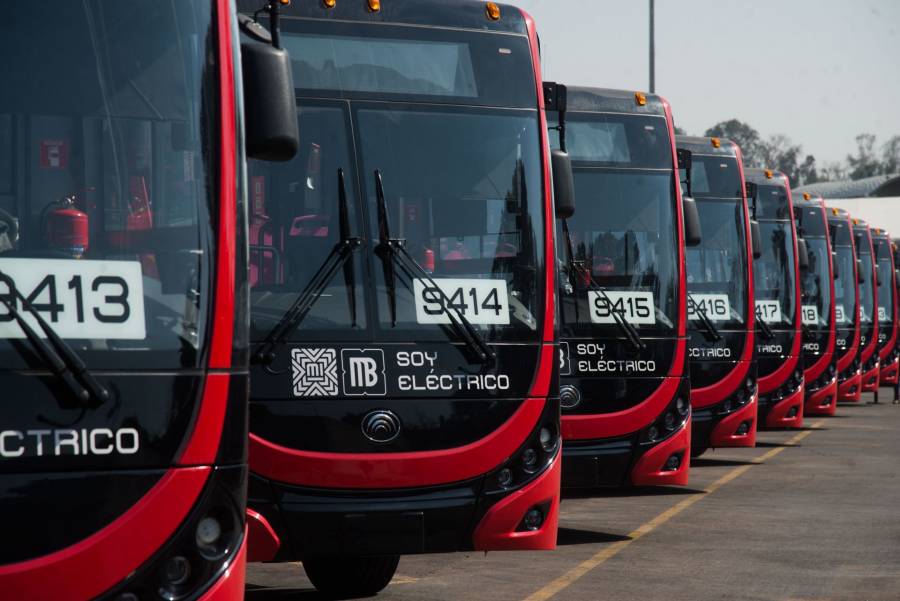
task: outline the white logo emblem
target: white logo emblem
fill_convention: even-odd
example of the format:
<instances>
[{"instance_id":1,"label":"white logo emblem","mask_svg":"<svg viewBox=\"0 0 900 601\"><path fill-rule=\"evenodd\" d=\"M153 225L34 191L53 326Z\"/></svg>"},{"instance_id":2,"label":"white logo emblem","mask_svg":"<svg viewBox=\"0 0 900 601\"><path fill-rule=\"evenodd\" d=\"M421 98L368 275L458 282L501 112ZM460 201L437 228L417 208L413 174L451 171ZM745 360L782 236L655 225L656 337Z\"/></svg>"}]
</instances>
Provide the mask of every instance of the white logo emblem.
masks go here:
<instances>
[{"instance_id":1,"label":"white logo emblem","mask_svg":"<svg viewBox=\"0 0 900 601\"><path fill-rule=\"evenodd\" d=\"M293 394L298 397L311 397L338 396L336 353L335 349L321 348L294 348L291 355L292 370Z\"/></svg>"},{"instance_id":2,"label":"white logo emblem","mask_svg":"<svg viewBox=\"0 0 900 601\"><path fill-rule=\"evenodd\" d=\"M384 376L385 366L384 352L380 349L341 349L341 355L342 361L344 394L350 396L382 396L386 394L386 380Z\"/></svg>"}]
</instances>

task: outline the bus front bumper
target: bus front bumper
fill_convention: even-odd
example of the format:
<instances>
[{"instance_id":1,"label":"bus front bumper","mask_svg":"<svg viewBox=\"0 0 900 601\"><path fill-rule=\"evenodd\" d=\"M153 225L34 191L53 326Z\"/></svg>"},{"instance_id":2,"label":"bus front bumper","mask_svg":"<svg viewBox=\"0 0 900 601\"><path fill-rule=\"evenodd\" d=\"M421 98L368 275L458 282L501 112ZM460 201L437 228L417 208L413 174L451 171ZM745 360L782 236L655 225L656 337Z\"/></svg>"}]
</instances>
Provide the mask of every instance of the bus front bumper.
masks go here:
<instances>
[{"instance_id":1,"label":"bus front bumper","mask_svg":"<svg viewBox=\"0 0 900 601\"><path fill-rule=\"evenodd\" d=\"M838 389L836 378L827 385L817 390L808 393L805 399L804 406L804 412L806 415L829 416L836 414Z\"/></svg>"},{"instance_id":2,"label":"bus front bumper","mask_svg":"<svg viewBox=\"0 0 900 601\"><path fill-rule=\"evenodd\" d=\"M766 401L760 401L759 410L759 424L766 428L798 428L803 426L804 385L800 385L794 392L781 399L772 401L765 397Z\"/></svg>"}]
</instances>

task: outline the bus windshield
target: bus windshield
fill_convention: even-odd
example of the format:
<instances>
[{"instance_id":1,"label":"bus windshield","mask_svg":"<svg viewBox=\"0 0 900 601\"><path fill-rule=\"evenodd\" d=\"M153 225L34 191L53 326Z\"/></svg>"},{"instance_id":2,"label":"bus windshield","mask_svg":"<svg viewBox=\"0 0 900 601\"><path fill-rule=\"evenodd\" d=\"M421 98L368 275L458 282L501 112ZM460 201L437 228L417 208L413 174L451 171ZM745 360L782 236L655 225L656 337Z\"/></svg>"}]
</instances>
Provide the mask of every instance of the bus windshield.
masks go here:
<instances>
[{"instance_id":1,"label":"bus windshield","mask_svg":"<svg viewBox=\"0 0 900 601\"><path fill-rule=\"evenodd\" d=\"M531 68L526 39L410 27L340 25L341 35L325 37L305 33L306 24L285 21L285 46L311 52L294 54L298 80L311 87L298 102L301 146L293 161L279 165L254 161L250 166L252 339L263 339L310 283L345 233L361 242L342 267L327 283L305 318L287 335L287 341L383 340L455 340L447 310L459 311L489 341L538 339L542 307L544 221L541 138L534 90L515 92L484 81L499 55L510 69ZM386 77L388 59L395 68L416 62L418 74L432 83ZM373 45L384 44L394 53L390 57L368 52L359 40L371 35ZM341 231L341 210L348 214L349 231ZM402 246L406 261L387 246ZM333 50L337 63L319 57ZM513 57L496 52L499 45L513 53Z\"/></svg>"},{"instance_id":2,"label":"bus windshield","mask_svg":"<svg viewBox=\"0 0 900 601\"><path fill-rule=\"evenodd\" d=\"M572 259L586 268L575 273L567 264L561 278L562 324L568 335L588 335L594 326L612 331L617 325L609 310L609 303L625 312L622 316L635 327L652 332L671 333L676 322L677 250L675 234L675 180L670 139L665 118L621 114L569 113L566 131L568 152L572 158L577 202L577 217L568 223ZM570 247L561 235L560 255L565 259ZM603 288L603 293L596 291L592 287Z\"/></svg>"},{"instance_id":3,"label":"bus windshield","mask_svg":"<svg viewBox=\"0 0 900 601\"><path fill-rule=\"evenodd\" d=\"M872 281L874 270L874 260L871 252L870 239L868 233L864 230L855 230L856 244L863 282L859 284L860 307L860 321L864 324L874 324L875 309L874 288Z\"/></svg>"},{"instance_id":4,"label":"bus windshield","mask_svg":"<svg viewBox=\"0 0 900 601\"><path fill-rule=\"evenodd\" d=\"M216 178L217 79L210 3L139 0L127 3L51 1L38 4L26 3L9 12L0 27L0 52L4 58L4 81L0 93L0 278L0 364L4 370L21 368L22 331L8 308L13 305L37 331L37 321L24 310L23 296L91 367L156 369L198 366L206 330L213 244L210 211Z\"/></svg>"},{"instance_id":5,"label":"bus windshield","mask_svg":"<svg viewBox=\"0 0 900 601\"><path fill-rule=\"evenodd\" d=\"M831 308L831 277L829 267L831 252L826 235L827 224L822 209L818 207L803 207L800 211L799 223L802 228L802 234L806 241L809 265L807 269L801 272L802 308L802 320L804 325L812 329L827 329L829 325L829 316Z\"/></svg>"},{"instance_id":6,"label":"bus windshield","mask_svg":"<svg viewBox=\"0 0 900 601\"><path fill-rule=\"evenodd\" d=\"M836 322L839 327L853 327L856 322L856 297L855 258L850 229L849 225L844 221L830 223L831 240L836 255L835 259L838 267L839 277L835 281L835 308Z\"/></svg>"},{"instance_id":7,"label":"bus windshield","mask_svg":"<svg viewBox=\"0 0 900 601\"><path fill-rule=\"evenodd\" d=\"M726 329L740 327L746 320L748 291L746 228L740 177L736 158L693 154L692 167L692 191L697 203L703 235L700 246L686 247L688 290L692 302L688 302L688 315L692 326L696 326L696 311L703 310L708 318Z\"/></svg>"},{"instance_id":8,"label":"bus windshield","mask_svg":"<svg viewBox=\"0 0 900 601\"><path fill-rule=\"evenodd\" d=\"M894 276L891 257L892 253L890 239L879 237L873 239L879 275L878 290L878 319L881 324L891 326L893 319L894 287Z\"/></svg>"},{"instance_id":9,"label":"bus windshield","mask_svg":"<svg viewBox=\"0 0 900 601\"><path fill-rule=\"evenodd\" d=\"M773 327L793 327L796 308L795 270L794 249L790 222L761 220L760 227L762 246L762 255L754 262L754 289L756 301L756 315Z\"/></svg>"}]
</instances>

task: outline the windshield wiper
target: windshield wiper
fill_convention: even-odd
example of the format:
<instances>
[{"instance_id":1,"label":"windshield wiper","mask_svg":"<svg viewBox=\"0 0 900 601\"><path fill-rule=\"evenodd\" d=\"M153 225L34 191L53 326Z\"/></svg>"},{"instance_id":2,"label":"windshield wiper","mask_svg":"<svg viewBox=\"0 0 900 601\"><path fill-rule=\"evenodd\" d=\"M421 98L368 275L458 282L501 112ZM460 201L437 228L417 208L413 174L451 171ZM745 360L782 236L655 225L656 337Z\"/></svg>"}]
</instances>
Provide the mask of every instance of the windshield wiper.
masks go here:
<instances>
[{"instance_id":1,"label":"windshield wiper","mask_svg":"<svg viewBox=\"0 0 900 601\"><path fill-rule=\"evenodd\" d=\"M566 245L567 263L572 290L577 290L577 279L573 280L573 271L578 271L583 279L587 281L589 290L597 293L604 299L615 322L629 343L635 351L642 351L646 349L646 345L643 341L634 325L625 319L623 310L618 311L614 309L614 304L605 290L597 284L589 270L581 262L574 259L574 253L567 221L563 218L563 231Z\"/></svg>"},{"instance_id":2,"label":"windshield wiper","mask_svg":"<svg viewBox=\"0 0 900 601\"><path fill-rule=\"evenodd\" d=\"M45 340L29 325L17 307L16 302L0 297L0 301L15 320L44 363L54 375L62 380L83 407L97 407L109 399L109 391L95 379L77 353L60 337L31 304L12 284L7 285L15 298L21 301L23 309L29 313L37 322L47 339ZM13 280L0 270L0 277L8 282Z\"/></svg>"},{"instance_id":3,"label":"windshield wiper","mask_svg":"<svg viewBox=\"0 0 900 601\"><path fill-rule=\"evenodd\" d=\"M693 308L694 313L698 318L704 329L704 335L710 342L716 342L722 339L722 336L712 321L707 315L705 310L698 306L691 295L687 294L687 300L690 307Z\"/></svg>"},{"instance_id":4,"label":"windshield wiper","mask_svg":"<svg viewBox=\"0 0 900 601\"><path fill-rule=\"evenodd\" d=\"M340 238L304 290L297 297L282 317L266 335L253 357L256 363L271 364L275 357L274 349L284 341L302 322L319 299L322 293L331 281L339 268L343 267L352 325L356 327L355 273L353 263L349 260L355 250L363 244L361 238L350 236L350 224L348 203L343 169L339 168L337 172L338 182L338 193L339 228Z\"/></svg>"},{"instance_id":5,"label":"windshield wiper","mask_svg":"<svg viewBox=\"0 0 900 601\"><path fill-rule=\"evenodd\" d=\"M771 329L766 322L762 319L759 311L757 311L756 316L756 322L763 335L767 340L771 340L775 338L775 335Z\"/></svg>"},{"instance_id":6,"label":"windshield wiper","mask_svg":"<svg viewBox=\"0 0 900 601\"><path fill-rule=\"evenodd\" d=\"M495 364L496 356L479 332L461 312L455 309L450 309L451 301L443 290L430 275L412 256L406 248L405 239L391 238L382 176L379 170L374 171L375 180L379 241L374 253L382 260L385 283L387 289L390 315L392 325L396 326L396 273L395 266L399 266L411 281L410 287L414 290L412 283L416 278L424 280L428 286L439 294L441 311L446 315L459 336L483 365L490 366Z\"/></svg>"}]
</instances>

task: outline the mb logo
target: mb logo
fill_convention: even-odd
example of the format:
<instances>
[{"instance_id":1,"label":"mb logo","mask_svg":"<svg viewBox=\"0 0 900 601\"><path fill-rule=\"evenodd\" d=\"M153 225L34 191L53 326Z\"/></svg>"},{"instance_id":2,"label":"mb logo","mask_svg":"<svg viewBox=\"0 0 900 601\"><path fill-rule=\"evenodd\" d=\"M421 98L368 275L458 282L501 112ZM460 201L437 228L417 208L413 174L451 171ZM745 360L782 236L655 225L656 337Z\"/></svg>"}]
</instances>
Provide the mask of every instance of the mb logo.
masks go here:
<instances>
[{"instance_id":1,"label":"mb logo","mask_svg":"<svg viewBox=\"0 0 900 601\"><path fill-rule=\"evenodd\" d=\"M348 396L359 396L368 395L381 396L386 395L385 362L383 350L379 349L343 349L341 352L344 394Z\"/></svg>"}]
</instances>

